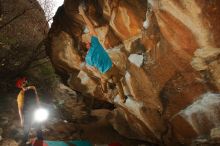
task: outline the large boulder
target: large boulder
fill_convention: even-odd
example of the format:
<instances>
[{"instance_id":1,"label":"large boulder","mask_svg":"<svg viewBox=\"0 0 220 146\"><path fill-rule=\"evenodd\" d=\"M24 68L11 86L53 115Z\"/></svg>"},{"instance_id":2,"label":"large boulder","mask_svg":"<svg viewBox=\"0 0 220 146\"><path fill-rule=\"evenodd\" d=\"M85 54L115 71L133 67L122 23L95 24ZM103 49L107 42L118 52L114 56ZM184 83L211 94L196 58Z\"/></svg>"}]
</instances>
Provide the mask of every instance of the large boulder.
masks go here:
<instances>
[{"instance_id":1,"label":"large boulder","mask_svg":"<svg viewBox=\"0 0 220 146\"><path fill-rule=\"evenodd\" d=\"M40 66L41 64L45 64L46 61L49 62L46 55L44 44L49 28L44 12L37 0L21 0L17 1L11 0L5 0L1 2L2 14L0 20L0 51L1 49L0 57L0 77L1 81L0 84L0 88L1 92L16 88L14 87L15 79L19 76L24 76L25 72L27 76L33 79L37 76L36 81L44 84L40 78L40 72L43 72L46 67L44 66ZM51 67L51 65L47 62L47 66ZM37 65L40 68L36 68ZM32 81L36 84L34 80Z\"/></svg>"},{"instance_id":2,"label":"large boulder","mask_svg":"<svg viewBox=\"0 0 220 146\"><path fill-rule=\"evenodd\" d=\"M30 62L38 58L42 58L42 53L40 56L39 51L43 51L41 42L45 38L48 31L48 24L44 15L44 13L41 7L37 1L22 0L18 1L9 0L5 1L1 1L3 10L2 19L0 22L0 47L1 51L0 58L0 78L3 79L9 77L13 77L20 73L22 69L26 69Z\"/></svg>"},{"instance_id":3,"label":"large boulder","mask_svg":"<svg viewBox=\"0 0 220 146\"><path fill-rule=\"evenodd\" d=\"M218 112L215 112L216 118L204 116L207 111L203 110L196 110L189 115L188 108L195 105L201 106L205 109L212 106L218 111L214 98L210 99L209 105L203 104L198 97L208 91L219 92L220 88L219 81L219 48L220 44L219 39L219 33L220 27L218 24L220 20L220 2L209 0L193 1L183 0L179 1L173 0L168 1L164 0L138 0L134 1L128 0L111 0L87 1L87 14L94 24L98 33L98 37L100 41L105 48L123 76L122 82L125 93L128 97L126 103L122 103L117 95L111 94L113 100L109 100L108 96L103 93L100 86L100 78L97 72L81 71L80 64L84 62L82 44L86 39L88 34L84 34L84 23L81 16L78 13L78 6L81 0L66 0L57 12L53 23L49 33L47 50L53 64L60 75L65 77L66 83L73 89L87 95L114 103L116 108L110 116L110 120L114 128L121 134L128 137L169 145L190 144L197 136L209 135L210 130L215 127L214 123L219 121ZM199 114L203 120L203 125L212 125L203 127L200 120L196 119ZM193 126L191 121L186 119L186 115L193 119ZM108 92L113 92L117 89L113 88ZM196 130L194 124L198 126Z\"/></svg>"}]
</instances>

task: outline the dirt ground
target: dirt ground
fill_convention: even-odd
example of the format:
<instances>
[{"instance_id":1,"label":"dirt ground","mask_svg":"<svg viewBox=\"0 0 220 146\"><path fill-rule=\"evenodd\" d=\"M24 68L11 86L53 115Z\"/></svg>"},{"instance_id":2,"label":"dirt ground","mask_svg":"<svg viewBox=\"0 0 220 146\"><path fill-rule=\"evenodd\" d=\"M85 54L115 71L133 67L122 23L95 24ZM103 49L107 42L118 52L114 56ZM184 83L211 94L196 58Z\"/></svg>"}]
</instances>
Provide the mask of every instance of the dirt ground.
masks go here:
<instances>
[{"instance_id":1,"label":"dirt ground","mask_svg":"<svg viewBox=\"0 0 220 146\"><path fill-rule=\"evenodd\" d=\"M50 140L62 140L66 141L71 140L87 140L94 144L104 145L105 144L109 144L114 142L118 142L125 146L151 146L145 142L129 139L120 135L117 131L115 131L111 124L107 121L107 116L110 110L104 109L96 109L91 112L91 116L95 119L90 119L85 123L78 123L64 122L63 119L59 119L59 116L54 118L60 122L52 122L48 121L47 126L43 127L49 131L44 135L45 139ZM2 142L0 139L0 146L17 146L19 142L21 142L22 137L23 133L23 130L20 125L19 118L17 111L16 99L16 95L11 95L0 102L0 127L3 131L2 135L3 139ZM53 115L56 116L56 114Z\"/></svg>"}]
</instances>

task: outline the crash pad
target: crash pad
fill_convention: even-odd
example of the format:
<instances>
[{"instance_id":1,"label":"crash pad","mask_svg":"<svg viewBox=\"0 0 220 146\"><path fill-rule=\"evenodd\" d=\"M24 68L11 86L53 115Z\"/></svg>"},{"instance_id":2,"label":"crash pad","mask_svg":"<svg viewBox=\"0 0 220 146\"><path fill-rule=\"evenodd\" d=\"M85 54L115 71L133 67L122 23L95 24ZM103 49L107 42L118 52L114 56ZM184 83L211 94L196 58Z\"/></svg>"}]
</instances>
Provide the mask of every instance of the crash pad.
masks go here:
<instances>
[{"instance_id":1,"label":"crash pad","mask_svg":"<svg viewBox=\"0 0 220 146\"><path fill-rule=\"evenodd\" d=\"M32 142L32 146L72 146L72 144L75 146L92 146L92 144L90 142L86 141L78 141L80 140L72 141L46 141L48 140L40 141L37 140Z\"/></svg>"}]
</instances>

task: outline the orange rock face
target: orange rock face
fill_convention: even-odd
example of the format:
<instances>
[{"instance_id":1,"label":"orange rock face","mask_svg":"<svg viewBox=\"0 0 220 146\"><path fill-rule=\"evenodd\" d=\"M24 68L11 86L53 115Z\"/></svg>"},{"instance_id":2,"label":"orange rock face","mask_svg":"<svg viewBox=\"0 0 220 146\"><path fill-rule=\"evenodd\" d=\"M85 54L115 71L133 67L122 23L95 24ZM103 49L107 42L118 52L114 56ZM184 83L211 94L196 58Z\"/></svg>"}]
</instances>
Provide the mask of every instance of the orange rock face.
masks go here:
<instances>
[{"instance_id":1,"label":"orange rock face","mask_svg":"<svg viewBox=\"0 0 220 146\"><path fill-rule=\"evenodd\" d=\"M85 52L82 46L84 40L87 34L83 34L84 23L81 17L78 13L79 0L66 0L64 4L57 12L48 37L48 54L57 71L63 76L65 73L66 81L71 88L87 95L91 95L100 99L115 103L116 108L112 113L110 121L115 129L122 135L129 137L167 145L191 144L197 137L209 135L212 128L218 127L220 120L218 114L220 110L217 106L220 97L218 94L204 93L211 92L220 92L220 45L219 41L220 35L220 25L218 25L220 16L220 1L204 0L199 1L195 0L148 0L148 2L143 0L110 0L88 1L88 7L87 14L94 24L98 33L98 38L109 54L115 64L124 76L122 80L124 91L128 98L126 102L122 103L116 95L111 93L118 90L113 88L108 96L102 93L99 76L97 72L82 71L80 66L84 61ZM207 115L210 108L215 111L211 116ZM107 97L111 96L111 100Z\"/></svg>"}]
</instances>

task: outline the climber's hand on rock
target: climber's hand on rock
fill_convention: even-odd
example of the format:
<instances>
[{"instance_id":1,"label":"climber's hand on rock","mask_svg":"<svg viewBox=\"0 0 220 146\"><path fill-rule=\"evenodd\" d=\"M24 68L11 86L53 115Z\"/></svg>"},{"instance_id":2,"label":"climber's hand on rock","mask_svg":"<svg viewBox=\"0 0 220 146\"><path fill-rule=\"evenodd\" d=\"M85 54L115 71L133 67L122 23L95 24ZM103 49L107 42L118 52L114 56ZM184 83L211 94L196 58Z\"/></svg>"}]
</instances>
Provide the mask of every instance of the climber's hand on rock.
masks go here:
<instances>
[{"instance_id":1,"label":"climber's hand on rock","mask_svg":"<svg viewBox=\"0 0 220 146\"><path fill-rule=\"evenodd\" d=\"M85 68L85 64L86 66L85 62L84 62L80 64L80 68L82 69Z\"/></svg>"},{"instance_id":2,"label":"climber's hand on rock","mask_svg":"<svg viewBox=\"0 0 220 146\"><path fill-rule=\"evenodd\" d=\"M85 14L84 9L82 5L79 5L79 13L80 15L84 15Z\"/></svg>"},{"instance_id":3,"label":"climber's hand on rock","mask_svg":"<svg viewBox=\"0 0 220 146\"><path fill-rule=\"evenodd\" d=\"M90 66L87 67L90 71L95 72L98 70L94 67Z\"/></svg>"}]
</instances>

